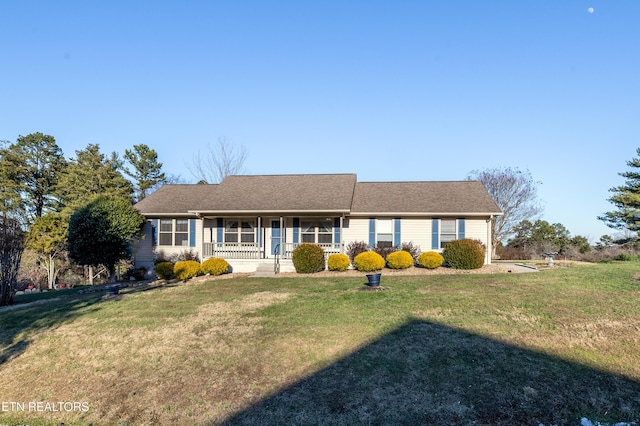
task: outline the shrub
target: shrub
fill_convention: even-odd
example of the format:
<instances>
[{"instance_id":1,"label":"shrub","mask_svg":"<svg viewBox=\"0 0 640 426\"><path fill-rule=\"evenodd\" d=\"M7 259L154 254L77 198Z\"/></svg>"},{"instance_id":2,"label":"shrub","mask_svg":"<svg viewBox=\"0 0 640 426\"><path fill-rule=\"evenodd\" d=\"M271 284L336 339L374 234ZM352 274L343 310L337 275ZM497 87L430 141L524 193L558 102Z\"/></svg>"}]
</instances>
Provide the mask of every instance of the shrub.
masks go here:
<instances>
[{"instance_id":1,"label":"shrub","mask_svg":"<svg viewBox=\"0 0 640 426\"><path fill-rule=\"evenodd\" d=\"M389 254L386 259L386 264L388 268L395 269L405 269L413 266L414 262L413 258L409 252L401 250L399 250Z\"/></svg>"},{"instance_id":2,"label":"shrub","mask_svg":"<svg viewBox=\"0 0 640 426\"><path fill-rule=\"evenodd\" d=\"M356 256L361 253L368 251L369 247L367 243L363 241L353 241L347 245L346 249L346 253L349 258L352 263Z\"/></svg>"},{"instance_id":3,"label":"shrub","mask_svg":"<svg viewBox=\"0 0 640 426\"><path fill-rule=\"evenodd\" d=\"M630 261L634 261L638 260L638 256L636 255L631 254L627 253L621 253L617 256L616 256L614 260L621 261L626 261L624 262Z\"/></svg>"},{"instance_id":4,"label":"shrub","mask_svg":"<svg viewBox=\"0 0 640 426\"><path fill-rule=\"evenodd\" d=\"M174 274L174 267L173 263L164 261L166 262L161 262L156 264L154 268L156 276L160 279L168 280L173 278Z\"/></svg>"},{"instance_id":5,"label":"shrub","mask_svg":"<svg viewBox=\"0 0 640 426\"><path fill-rule=\"evenodd\" d=\"M439 253L434 251L428 251L430 252L425 252L421 254L418 258L418 264L423 267L429 269L434 269L439 267L443 264L444 260L443 256Z\"/></svg>"},{"instance_id":6,"label":"shrub","mask_svg":"<svg viewBox=\"0 0 640 426\"><path fill-rule=\"evenodd\" d=\"M343 271L347 270L351 263L349 257L344 254L331 254L328 258L327 264L329 271Z\"/></svg>"},{"instance_id":7,"label":"shrub","mask_svg":"<svg viewBox=\"0 0 640 426\"><path fill-rule=\"evenodd\" d=\"M145 276L148 270L144 267L135 268L131 267L133 268L129 268L125 274L125 278L129 279L133 277L136 281L140 281L145 279Z\"/></svg>"},{"instance_id":8,"label":"shrub","mask_svg":"<svg viewBox=\"0 0 640 426\"><path fill-rule=\"evenodd\" d=\"M372 250L381 256L386 260L387 256L397 250L393 246L388 243L378 243Z\"/></svg>"},{"instance_id":9,"label":"shrub","mask_svg":"<svg viewBox=\"0 0 640 426\"><path fill-rule=\"evenodd\" d=\"M451 267L455 269L476 269L480 268L484 265L485 253L485 249L480 241L469 239L461 239L448 242L444 248L443 255L445 262Z\"/></svg>"},{"instance_id":10,"label":"shrub","mask_svg":"<svg viewBox=\"0 0 640 426\"><path fill-rule=\"evenodd\" d=\"M174 266L174 273L177 278L183 281L190 279L199 275L201 270L201 266L200 263L194 260L186 260L182 261L178 261Z\"/></svg>"},{"instance_id":11,"label":"shrub","mask_svg":"<svg viewBox=\"0 0 640 426\"><path fill-rule=\"evenodd\" d=\"M224 259L220 258L209 258L202 263L201 268L201 272L204 274L208 274L216 276L228 272L230 266L228 262Z\"/></svg>"},{"instance_id":12,"label":"shrub","mask_svg":"<svg viewBox=\"0 0 640 426\"><path fill-rule=\"evenodd\" d=\"M292 253L292 261L297 273L314 273L324 270L325 265L324 250L318 244L304 243L297 246Z\"/></svg>"},{"instance_id":13,"label":"shrub","mask_svg":"<svg viewBox=\"0 0 640 426\"><path fill-rule=\"evenodd\" d=\"M199 263L200 261L199 257L199 253L193 249L189 249L181 252L176 256L176 262L181 261L195 261Z\"/></svg>"},{"instance_id":14,"label":"shrub","mask_svg":"<svg viewBox=\"0 0 640 426\"><path fill-rule=\"evenodd\" d=\"M382 269L385 265L385 261L383 257L377 253L372 251L368 251L359 254L355 257L353 263L355 268L359 271L376 271Z\"/></svg>"},{"instance_id":15,"label":"shrub","mask_svg":"<svg viewBox=\"0 0 640 426\"><path fill-rule=\"evenodd\" d=\"M414 260L414 265L417 261L417 259L421 251L419 246L418 245L414 245L412 241L408 242L405 242L401 243L400 250L403 250L411 254L411 255Z\"/></svg>"}]
</instances>

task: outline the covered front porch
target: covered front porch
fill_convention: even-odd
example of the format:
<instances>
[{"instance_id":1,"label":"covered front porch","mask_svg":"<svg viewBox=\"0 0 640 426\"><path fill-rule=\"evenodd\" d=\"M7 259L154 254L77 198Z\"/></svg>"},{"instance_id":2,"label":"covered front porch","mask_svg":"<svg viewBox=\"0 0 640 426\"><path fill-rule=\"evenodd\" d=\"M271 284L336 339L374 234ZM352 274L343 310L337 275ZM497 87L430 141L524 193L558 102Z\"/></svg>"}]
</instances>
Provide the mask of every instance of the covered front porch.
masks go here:
<instances>
[{"instance_id":1,"label":"covered front porch","mask_svg":"<svg viewBox=\"0 0 640 426\"><path fill-rule=\"evenodd\" d=\"M203 225L202 258L220 257L228 260L243 259L248 260L271 259L290 259L295 248L302 243L310 243L317 244L322 247L327 255L344 252L344 244L342 240L342 231L344 224L344 217L284 216L273 217L263 216L233 216L231 217L203 217Z\"/></svg>"}]
</instances>

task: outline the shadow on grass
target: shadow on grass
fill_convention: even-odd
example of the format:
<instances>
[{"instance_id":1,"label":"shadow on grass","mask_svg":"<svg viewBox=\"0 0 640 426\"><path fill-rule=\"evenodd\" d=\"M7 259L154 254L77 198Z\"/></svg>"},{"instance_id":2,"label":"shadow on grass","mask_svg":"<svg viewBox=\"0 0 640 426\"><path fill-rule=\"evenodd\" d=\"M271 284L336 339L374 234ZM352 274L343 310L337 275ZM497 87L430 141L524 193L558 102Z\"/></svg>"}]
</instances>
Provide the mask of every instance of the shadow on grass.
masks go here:
<instances>
[{"instance_id":1,"label":"shadow on grass","mask_svg":"<svg viewBox=\"0 0 640 426\"><path fill-rule=\"evenodd\" d=\"M640 420L640 383L632 380L439 324L413 319L394 331L304 379L255 404L225 421L223 425L330 424L357 425L361 424L418 425L551 425L580 424L581 417L603 422Z\"/></svg>"},{"instance_id":2,"label":"shadow on grass","mask_svg":"<svg viewBox=\"0 0 640 426\"><path fill-rule=\"evenodd\" d=\"M0 311L0 365L19 356L27 349L31 342L30 335L43 330L52 329L79 316L99 309L99 303L105 300L103 292L87 295L67 295L52 299L45 299L22 305L14 305Z\"/></svg>"}]
</instances>

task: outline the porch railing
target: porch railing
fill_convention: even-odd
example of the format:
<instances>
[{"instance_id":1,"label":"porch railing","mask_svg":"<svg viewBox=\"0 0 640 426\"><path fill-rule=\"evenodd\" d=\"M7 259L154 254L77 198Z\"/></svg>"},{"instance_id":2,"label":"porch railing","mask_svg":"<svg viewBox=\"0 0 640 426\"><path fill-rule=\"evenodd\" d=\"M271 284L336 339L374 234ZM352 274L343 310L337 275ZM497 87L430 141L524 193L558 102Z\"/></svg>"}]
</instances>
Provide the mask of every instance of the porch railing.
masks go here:
<instances>
[{"instance_id":1,"label":"porch railing","mask_svg":"<svg viewBox=\"0 0 640 426\"><path fill-rule=\"evenodd\" d=\"M210 243L204 243L203 250L203 258L218 257L229 259L261 259L263 251L254 243L222 243L212 242ZM278 244L273 250L278 250L281 259L290 259L294 250L300 243L286 243ZM329 244L319 244L324 250L326 255L343 252L341 243L331 243ZM266 250L267 257L271 257L276 253L268 246Z\"/></svg>"},{"instance_id":2,"label":"porch railing","mask_svg":"<svg viewBox=\"0 0 640 426\"><path fill-rule=\"evenodd\" d=\"M203 252L203 258L216 257L231 259L258 259L261 257L259 247L254 243L218 243L214 242L212 243L204 243Z\"/></svg>"}]
</instances>

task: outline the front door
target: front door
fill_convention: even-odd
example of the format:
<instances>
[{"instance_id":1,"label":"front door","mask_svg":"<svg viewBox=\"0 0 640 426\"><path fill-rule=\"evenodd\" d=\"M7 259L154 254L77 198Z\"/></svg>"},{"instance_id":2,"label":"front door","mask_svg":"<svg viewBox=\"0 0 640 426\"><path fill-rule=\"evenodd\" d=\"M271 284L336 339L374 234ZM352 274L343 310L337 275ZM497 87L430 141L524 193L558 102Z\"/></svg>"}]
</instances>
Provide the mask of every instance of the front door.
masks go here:
<instances>
[{"instance_id":1,"label":"front door","mask_svg":"<svg viewBox=\"0 0 640 426\"><path fill-rule=\"evenodd\" d=\"M280 220L271 220L271 255L275 255L277 250L282 253L281 247L280 249L279 245L281 242L281 235Z\"/></svg>"}]
</instances>

